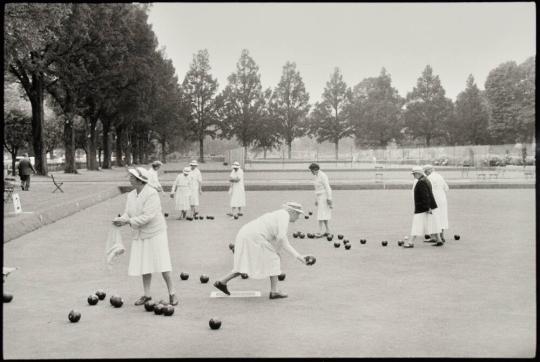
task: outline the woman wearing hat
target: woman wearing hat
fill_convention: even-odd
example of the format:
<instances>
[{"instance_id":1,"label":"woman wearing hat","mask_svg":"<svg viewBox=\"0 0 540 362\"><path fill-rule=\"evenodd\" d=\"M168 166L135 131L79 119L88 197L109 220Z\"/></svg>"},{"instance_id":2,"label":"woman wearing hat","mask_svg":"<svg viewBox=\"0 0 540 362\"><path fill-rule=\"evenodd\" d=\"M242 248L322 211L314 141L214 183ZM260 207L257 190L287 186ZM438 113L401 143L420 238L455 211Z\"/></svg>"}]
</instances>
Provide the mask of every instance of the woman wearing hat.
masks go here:
<instances>
[{"instance_id":1,"label":"woman wearing hat","mask_svg":"<svg viewBox=\"0 0 540 362\"><path fill-rule=\"evenodd\" d=\"M191 171L191 167L185 167L182 173L178 175L174 182L172 186L170 197L175 199L175 210L180 211L181 214L178 220L182 220L186 217L187 213L190 209L190 200L192 185L191 187L192 181L189 175Z\"/></svg>"},{"instance_id":2,"label":"woman wearing hat","mask_svg":"<svg viewBox=\"0 0 540 362\"><path fill-rule=\"evenodd\" d=\"M191 184L191 188L190 205L193 216L197 216L198 212L197 208L199 205L199 195L202 194L202 176L200 171L198 168L198 161L194 160L190 162L190 166L191 172L190 171Z\"/></svg>"},{"instance_id":3,"label":"woman wearing hat","mask_svg":"<svg viewBox=\"0 0 540 362\"><path fill-rule=\"evenodd\" d=\"M404 244L404 248L412 248L417 237L421 237L427 234L435 234L437 242L433 246L441 246L443 243L438 236L439 228L438 221L432 211L437 208L437 205L432 192L430 183L423 171L422 167L414 166L411 172L416 181L413 188L413 195L415 208L411 230L411 242Z\"/></svg>"},{"instance_id":4,"label":"woman wearing hat","mask_svg":"<svg viewBox=\"0 0 540 362\"><path fill-rule=\"evenodd\" d=\"M296 221L300 215L304 213L300 204L289 201L278 210L264 214L258 218L242 226L237 235L234 245L234 262L232 272L214 283L214 286L226 294L230 295L227 286L228 282L242 274L247 274L254 279L270 278L270 299L286 298L288 295L277 290L278 275L281 274L280 264L281 254L284 249L299 261L307 265L307 257L298 253L290 244L287 237L288 224Z\"/></svg>"},{"instance_id":5,"label":"woman wearing hat","mask_svg":"<svg viewBox=\"0 0 540 362\"><path fill-rule=\"evenodd\" d=\"M148 184L155 188L158 192L162 192L163 190L158 179L158 172L163 163L158 160L152 162L151 166L148 170L149 181Z\"/></svg>"},{"instance_id":6,"label":"woman wearing hat","mask_svg":"<svg viewBox=\"0 0 540 362\"><path fill-rule=\"evenodd\" d=\"M246 197L244 183L244 173L237 161L232 164L232 170L229 177L230 184L229 193L231 197L230 202L232 217L236 218L241 215L242 217L241 208L246 206Z\"/></svg>"},{"instance_id":7,"label":"woman wearing hat","mask_svg":"<svg viewBox=\"0 0 540 362\"><path fill-rule=\"evenodd\" d=\"M443 242L445 242L444 234L444 230L449 228L448 226L447 196L446 195L449 190L449 186L444 179L439 173L435 171L432 165L429 164L422 167L427 177L431 184L434 197L436 202L438 206L436 210L434 211L437 218L438 218L440 229L440 237Z\"/></svg>"},{"instance_id":8,"label":"woman wearing hat","mask_svg":"<svg viewBox=\"0 0 540 362\"><path fill-rule=\"evenodd\" d=\"M332 191L330 187L327 175L321 171L319 165L313 162L309 167L310 172L315 176L313 182L314 183L316 199L315 204L317 207L317 218L319 226L319 232L314 236L320 237L331 234L328 224L328 222L331 218L331 209L333 208L332 199ZM325 233L323 235L323 225L325 229Z\"/></svg>"},{"instance_id":9,"label":"woman wearing hat","mask_svg":"<svg viewBox=\"0 0 540 362\"><path fill-rule=\"evenodd\" d=\"M129 169L130 176L129 180L134 189L128 194L124 214L113 220L113 224L117 226L130 225L135 232L131 247L128 271L129 276L142 276L144 295L136 301L134 305L141 305L152 299L150 289L151 285L152 273L160 272L167 286L169 294L169 304L178 305L178 299L175 294L174 286L171 277L172 269L168 245L167 226L163 215L159 196L157 191L148 185L148 171L141 167Z\"/></svg>"}]
</instances>

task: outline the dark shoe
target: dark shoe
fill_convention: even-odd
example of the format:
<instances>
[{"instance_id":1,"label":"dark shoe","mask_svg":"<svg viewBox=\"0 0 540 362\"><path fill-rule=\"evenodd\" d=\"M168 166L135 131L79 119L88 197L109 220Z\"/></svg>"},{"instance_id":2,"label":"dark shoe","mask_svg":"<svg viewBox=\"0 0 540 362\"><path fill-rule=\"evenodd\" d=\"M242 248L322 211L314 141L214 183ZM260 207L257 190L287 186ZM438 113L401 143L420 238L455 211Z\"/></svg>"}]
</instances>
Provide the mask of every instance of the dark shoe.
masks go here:
<instances>
[{"instance_id":1,"label":"dark shoe","mask_svg":"<svg viewBox=\"0 0 540 362\"><path fill-rule=\"evenodd\" d=\"M177 298L175 294L171 294L173 295L170 295L170 305L175 306L179 304L179 301L178 296Z\"/></svg>"},{"instance_id":2,"label":"dark shoe","mask_svg":"<svg viewBox=\"0 0 540 362\"><path fill-rule=\"evenodd\" d=\"M243 216L243 213L238 213L238 216Z\"/></svg>"},{"instance_id":3,"label":"dark shoe","mask_svg":"<svg viewBox=\"0 0 540 362\"><path fill-rule=\"evenodd\" d=\"M287 294L279 292L270 292L269 295L269 299L274 299L287 298L288 296Z\"/></svg>"},{"instance_id":4,"label":"dark shoe","mask_svg":"<svg viewBox=\"0 0 540 362\"><path fill-rule=\"evenodd\" d=\"M444 242L437 242L431 246L433 246L440 247L438 246L443 246L444 244Z\"/></svg>"},{"instance_id":5,"label":"dark shoe","mask_svg":"<svg viewBox=\"0 0 540 362\"><path fill-rule=\"evenodd\" d=\"M230 295L230 293L227 288L227 285L221 282L221 281L217 281L212 285L227 295Z\"/></svg>"},{"instance_id":6,"label":"dark shoe","mask_svg":"<svg viewBox=\"0 0 540 362\"><path fill-rule=\"evenodd\" d=\"M152 299L151 297L143 296L139 298L134 304L136 306L142 305L146 303L146 302L151 300Z\"/></svg>"},{"instance_id":7,"label":"dark shoe","mask_svg":"<svg viewBox=\"0 0 540 362\"><path fill-rule=\"evenodd\" d=\"M404 244L403 247L404 248L414 248L414 244L410 243L406 243L408 244Z\"/></svg>"},{"instance_id":8,"label":"dark shoe","mask_svg":"<svg viewBox=\"0 0 540 362\"><path fill-rule=\"evenodd\" d=\"M436 243L437 241L433 239L426 239L428 240L424 240L424 242L429 243Z\"/></svg>"}]
</instances>

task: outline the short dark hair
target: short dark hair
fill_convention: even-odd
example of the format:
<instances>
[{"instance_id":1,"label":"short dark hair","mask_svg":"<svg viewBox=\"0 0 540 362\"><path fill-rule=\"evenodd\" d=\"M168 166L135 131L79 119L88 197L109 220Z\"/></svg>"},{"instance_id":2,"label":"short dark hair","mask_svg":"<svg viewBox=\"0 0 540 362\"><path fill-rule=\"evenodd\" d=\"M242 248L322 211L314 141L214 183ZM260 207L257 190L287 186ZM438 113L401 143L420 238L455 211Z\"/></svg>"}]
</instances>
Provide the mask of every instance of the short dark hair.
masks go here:
<instances>
[{"instance_id":1,"label":"short dark hair","mask_svg":"<svg viewBox=\"0 0 540 362\"><path fill-rule=\"evenodd\" d=\"M316 163L311 163L309 167L309 168L311 171L318 170L320 169L319 165Z\"/></svg>"}]
</instances>

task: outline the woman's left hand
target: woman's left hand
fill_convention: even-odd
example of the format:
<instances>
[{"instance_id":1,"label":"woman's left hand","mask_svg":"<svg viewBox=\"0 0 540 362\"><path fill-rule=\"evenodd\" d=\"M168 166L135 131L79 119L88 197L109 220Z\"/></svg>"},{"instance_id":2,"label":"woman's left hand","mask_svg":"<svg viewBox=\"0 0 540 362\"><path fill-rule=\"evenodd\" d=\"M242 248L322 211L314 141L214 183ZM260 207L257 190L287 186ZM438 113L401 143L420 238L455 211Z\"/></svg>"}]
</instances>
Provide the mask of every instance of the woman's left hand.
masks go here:
<instances>
[{"instance_id":1,"label":"woman's left hand","mask_svg":"<svg viewBox=\"0 0 540 362\"><path fill-rule=\"evenodd\" d=\"M113 223L114 225L120 227L118 226L122 226L128 223L127 221L117 220L113 221Z\"/></svg>"}]
</instances>

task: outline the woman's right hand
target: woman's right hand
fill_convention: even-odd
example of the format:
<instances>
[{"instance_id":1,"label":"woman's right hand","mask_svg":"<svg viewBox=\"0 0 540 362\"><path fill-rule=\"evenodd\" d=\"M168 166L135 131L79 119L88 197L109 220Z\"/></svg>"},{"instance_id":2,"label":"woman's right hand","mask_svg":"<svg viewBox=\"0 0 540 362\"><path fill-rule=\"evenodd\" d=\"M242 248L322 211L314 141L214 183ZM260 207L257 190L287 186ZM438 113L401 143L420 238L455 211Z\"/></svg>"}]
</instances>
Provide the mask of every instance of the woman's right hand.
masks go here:
<instances>
[{"instance_id":1,"label":"woman's right hand","mask_svg":"<svg viewBox=\"0 0 540 362\"><path fill-rule=\"evenodd\" d=\"M316 199L315 204L315 206L318 206L318 201Z\"/></svg>"},{"instance_id":2,"label":"woman's right hand","mask_svg":"<svg viewBox=\"0 0 540 362\"><path fill-rule=\"evenodd\" d=\"M174 194L171 193L170 196L170 198L174 198Z\"/></svg>"}]
</instances>

